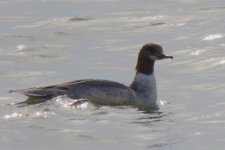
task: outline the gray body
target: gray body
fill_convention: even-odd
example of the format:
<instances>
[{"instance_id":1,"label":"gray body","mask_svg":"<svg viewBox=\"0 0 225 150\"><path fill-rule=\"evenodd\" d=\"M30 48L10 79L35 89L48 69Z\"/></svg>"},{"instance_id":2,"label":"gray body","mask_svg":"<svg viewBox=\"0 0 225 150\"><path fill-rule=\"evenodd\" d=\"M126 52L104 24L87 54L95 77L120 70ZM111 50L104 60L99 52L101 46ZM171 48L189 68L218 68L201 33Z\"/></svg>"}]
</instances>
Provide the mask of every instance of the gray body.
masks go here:
<instances>
[{"instance_id":1,"label":"gray body","mask_svg":"<svg viewBox=\"0 0 225 150\"><path fill-rule=\"evenodd\" d=\"M135 92L133 90L126 86L122 84L116 82L105 80L92 80L88 79L90 80L79 80L62 84L55 85L51 86L36 88L32 88L28 89L11 91L12 92L18 92L23 94L29 97L42 98L48 98L55 97L61 95L67 95L68 97L76 99L83 98L87 99L96 104L105 105L127 105L132 103L136 98Z\"/></svg>"}]
</instances>

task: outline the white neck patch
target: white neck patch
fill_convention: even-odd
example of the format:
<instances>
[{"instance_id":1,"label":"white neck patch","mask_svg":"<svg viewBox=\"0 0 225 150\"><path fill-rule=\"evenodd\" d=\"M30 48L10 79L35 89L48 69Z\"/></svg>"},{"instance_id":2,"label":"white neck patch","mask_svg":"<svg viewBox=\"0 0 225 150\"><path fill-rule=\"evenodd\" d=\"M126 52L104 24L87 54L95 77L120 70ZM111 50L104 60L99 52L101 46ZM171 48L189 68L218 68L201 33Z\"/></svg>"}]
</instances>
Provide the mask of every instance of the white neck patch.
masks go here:
<instances>
[{"instance_id":1,"label":"white neck patch","mask_svg":"<svg viewBox=\"0 0 225 150\"><path fill-rule=\"evenodd\" d=\"M145 103L156 104L157 96L157 92L156 81L154 73L150 75L146 75L141 73L137 73L135 77L134 82L133 82L137 88L137 94Z\"/></svg>"}]
</instances>

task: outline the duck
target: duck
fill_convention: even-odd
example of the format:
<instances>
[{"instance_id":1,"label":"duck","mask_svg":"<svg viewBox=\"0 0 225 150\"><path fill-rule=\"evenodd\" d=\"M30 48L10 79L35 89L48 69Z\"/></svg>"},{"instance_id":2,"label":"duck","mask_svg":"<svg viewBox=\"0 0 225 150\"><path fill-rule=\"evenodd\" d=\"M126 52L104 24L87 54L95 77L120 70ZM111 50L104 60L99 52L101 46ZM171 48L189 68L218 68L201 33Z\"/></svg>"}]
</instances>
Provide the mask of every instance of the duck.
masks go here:
<instances>
[{"instance_id":1,"label":"duck","mask_svg":"<svg viewBox=\"0 0 225 150\"><path fill-rule=\"evenodd\" d=\"M27 88L29 89L11 90L8 92L12 93L17 92L26 95L30 99L34 98L37 99L50 99L58 96L65 95L70 98L77 99L86 99L93 103L97 105L103 105L114 106L129 105L136 106L139 108L158 108L157 101L157 86L154 71L155 62L158 60L169 59L173 59L173 56L169 56L164 54L163 49L159 44L151 43L147 43L142 46L139 52L136 67L136 73L133 80L129 86L113 81L98 79L87 79L77 80L69 82L53 85L41 87Z\"/></svg>"}]
</instances>

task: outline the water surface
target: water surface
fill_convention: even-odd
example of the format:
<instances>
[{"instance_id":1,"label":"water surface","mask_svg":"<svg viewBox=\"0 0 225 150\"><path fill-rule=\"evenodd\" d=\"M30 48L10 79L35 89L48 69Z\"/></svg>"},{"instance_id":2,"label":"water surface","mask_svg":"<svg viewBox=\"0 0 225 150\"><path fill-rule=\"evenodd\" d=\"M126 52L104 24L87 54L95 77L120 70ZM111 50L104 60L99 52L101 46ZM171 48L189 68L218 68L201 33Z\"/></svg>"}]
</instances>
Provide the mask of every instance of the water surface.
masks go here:
<instances>
[{"instance_id":1,"label":"water surface","mask_svg":"<svg viewBox=\"0 0 225 150\"><path fill-rule=\"evenodd\" d=\"M31 0L14 0L10 1L2 0L0 4L0 104L0 149L7 149L94 149L177 149L187 149L222 150L225 145L225 101L225 80L224 76L225 54L224 29L225 19L225 2L218 0L171 0L165 1L141 0L137 1L133 0L96 0L90 1L74 0L45 0L35 2ZM65 102L50 101L36 105L18 107L15 103L23 101L27 98L21 95L9 94L7 90L47 85L80 79L91 78L106 79L120 82L128 85L133 79L135 73L134 69L140 46L149 42L158 43L164 47L165 53L173 55L176 59L157 62L156 69L160 110L153 113L147 113L132 107L98 107L90 105L85 109L66 107Z\"/></svg>"}]
</instances>

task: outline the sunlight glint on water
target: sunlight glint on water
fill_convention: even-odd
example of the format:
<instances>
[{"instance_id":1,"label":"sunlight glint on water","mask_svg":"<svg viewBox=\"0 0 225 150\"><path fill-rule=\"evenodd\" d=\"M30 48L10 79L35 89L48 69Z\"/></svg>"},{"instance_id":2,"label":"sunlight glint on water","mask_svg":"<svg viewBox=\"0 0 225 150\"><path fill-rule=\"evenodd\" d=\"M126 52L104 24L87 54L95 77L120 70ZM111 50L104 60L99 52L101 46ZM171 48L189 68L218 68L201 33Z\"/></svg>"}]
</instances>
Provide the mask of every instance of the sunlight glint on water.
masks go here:
<instances>
[{"instance_id":1,"label":"sunlight glint on water","mask_svg":"<svg viewBox=\"0 0 225 150\"><path fill-rule=\"evenodd\" d=\"M225 54L224 29L225 19L225 1L195 0L141 1L129 0L95 0L91 1L73 0L56 0L34 1L28 0L12 1L0 0L0 7L0 94L0 130L1 134L0 141L0 149L75 149L127 149L131 150L142 149L148 149L159 150L163 149L184 150L196 149L213 150L223 150L225 145L224 135L225 123L224 99L225 95L225 80L224 76ZM76 100L63 96L54 98L46 102L33 105L18 105L18 103L26 100L25 96L7 93L12 89L21 89L31 87L43 86L81 79L93 78L113 80L129 85L134 78L137 55L140 46L148 42L153 42L162 45L166 54L173 55L175 59L157 62L155 69L158 87L158 103L161 109L151 112L145 112L129 106L110 107L104 106L96 106L84 99Z\"/></svg>"}]
</instances>

